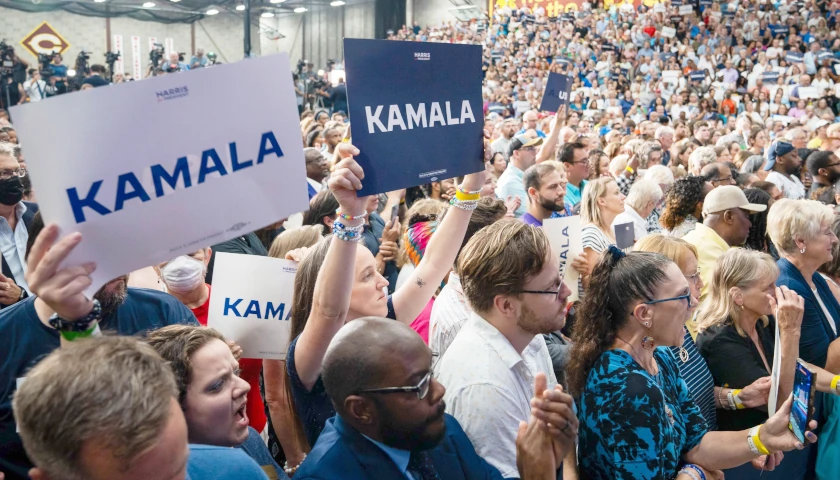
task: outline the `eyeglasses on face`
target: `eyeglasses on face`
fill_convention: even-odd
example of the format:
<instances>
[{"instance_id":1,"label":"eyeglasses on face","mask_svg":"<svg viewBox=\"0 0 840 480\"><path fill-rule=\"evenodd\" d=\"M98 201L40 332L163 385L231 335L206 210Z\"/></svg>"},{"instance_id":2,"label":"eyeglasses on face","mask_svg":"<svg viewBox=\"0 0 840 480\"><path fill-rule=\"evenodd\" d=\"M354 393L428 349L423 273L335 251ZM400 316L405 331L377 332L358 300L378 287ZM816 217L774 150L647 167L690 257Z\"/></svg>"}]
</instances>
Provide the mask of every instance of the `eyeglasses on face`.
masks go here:
<instances>
[{"instance_id":1,"label":"eyeglasses on face","mask_svg":"<svg viewBox=\"0 0 840 480\"><path fill-rule=\"evenodd\" d=\"M733 178L730 174L730 176L722 178L718 178L712 179L712 182L719 183L727 182L728 183L732 183L733 179Z\"/></svg>"},{"instance_id":2,"label":"eyeglasses on face","mask_svg":"<svg viewBox=\"0 0 840 480\"><path fill-rule=\"evenodd\" d=\"M694 274L690 275L683 275L689 280L696 286L699 278L700 278L700 269L698 268L696 272Z\"/></svg>"},{"instance_id":3,"label":"eyeglasses on face","mask_svg":"<svg viewBox=\"0 0 840 480\"><path fill-rule=\"evenodd\" d=\"M16 169L14 170L0 170L0 180L5 180L9 179L13 177L17 177L21 178L25 177L27 173L27 169Z\"/></svg>"},{"instance_id":4,"label":"eyeglasses on face","mask_svg":"<svg viewBox=\"0 0 840 480\"><path fill-rule=\"evenodd\" d=\"M646 302L642 302L643 304L648 305L652 305L671 301L675 301L686 300L687 304L687 309L690 310L692 306L691 301L691 291L686 294L681 296L663 299L655 300L651 300Z\"/></svg>"},{"instance_id":5,"label":"eyeglasses on face","mask_svg":"<svg viewBox=\"0 0 840 480\"><path fill-rule=\"evenodd\" d=\"M432 361L430 370L420 381L417 385L413 386L395 387L389 387L373 389L367 389L358 391L357 394L381 394L404 393L416 393L418 400L421 400L425 398L430 390L431 380L435 366L439 357L439 353L433 351L432 356Z\"/></svg>"},{"instance_id":6,"label":"eyeglasses on face","mask_svg":"<svg viewBox=\"0 0 840 480\"><path fill-rule=\"evenodd\" d=\"M539 294L552 295L557 296L562 289L562 285L559 289L555 291L545 290L518 290L510 292L513 294L521 294L525 293L530 294Z\"/></svg>"}]
</instances>

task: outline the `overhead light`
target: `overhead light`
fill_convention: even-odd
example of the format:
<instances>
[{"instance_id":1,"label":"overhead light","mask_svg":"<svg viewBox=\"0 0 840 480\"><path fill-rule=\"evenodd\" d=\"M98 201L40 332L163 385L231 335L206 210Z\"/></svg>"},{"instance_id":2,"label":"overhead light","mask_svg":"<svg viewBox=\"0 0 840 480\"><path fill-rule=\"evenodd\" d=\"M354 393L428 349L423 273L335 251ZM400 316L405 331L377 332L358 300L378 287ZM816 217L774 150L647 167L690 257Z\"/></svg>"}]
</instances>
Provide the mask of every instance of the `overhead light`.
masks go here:
<instances>
[{"instance_id":1,"label":"overhead light","mask_svg":"<svg viewBox=\"0 0 840 480\"><path fill-rule=\"evenodd\" d=\"M170 0L171 2L176 3L182 1L180 0Z\"/></svg>"},{"instance_id":2,"label":"overhead light","mask_svg":"<svg viewBox=\"0 0 840 480\"><path fill-rule=\"evenodd\" d=\"M96 4L97 3L102 3L106 1L107 0L94 0Z\"/></svg>"},{"instance_id":3,"label":"overhead light","mask_svg":"<svg viewBox=\"0 0 840 480\"><path fill-rule=\"evenodd\" d=\"M206 10L206 15L211 15L209 16L215 15L219 13L219 10L214 8L213 8Z\"/></svg>"},{"instance_id":4,"label":"overhead light","mask_svg":"<svg viewBox=\"0 0 840 480\"><path fill-rule=\"evenodd\" d=\"M336 7L345 5L345 2L341 0L335 0L330 3L331 6Z\"/></svg>"},{"instance_id":5,"label":"overhead light","mask_svg":"<svg viewBox=\"0 0 840 480\"><path fill-rule=\"evenodd\" d=\"M273 4L277 4L285 2L287 0L268 0Z\"/></svg>"},{"instance_id":6,"label":"overhead light","mask_svg":"<svg viewBox=\"0 0 840 480\"><path fill-rule=\"evenodd\" d=\"M245 5L237 5L235 8L235 10L240 11L244 11L245 9Z\"/></svg>"},{"instance_id":7,"label":"overhead light","mask_svg":"<svg viewBox=\"0 0 840 480\"><path fill-rule=\"evenodd\" d=\"M307 8L303 7L298 7L294 9L295 14L296 13L303 13L307 11Z\"/></svg>"},{"instance_id":8,"label":"overhead light","mask_svg":"<svg viewBox=\"0 0 840 480\"><path fill-rule=\"evenodd\" d=\"M143 8L151 8L155 6L155 3L150 1L148 2L143 3Z\"/></svg>"},{"instance_id":9,"label":"overhead light","mask_svg":"<svg viewBox=\"0 0 840 480\"><path fill-rule=\"evenodd\" d=\"M261 15L262 18L269 18L274 17L274 13L270 12L263 12Z\"/></svg>"}]
</instances>

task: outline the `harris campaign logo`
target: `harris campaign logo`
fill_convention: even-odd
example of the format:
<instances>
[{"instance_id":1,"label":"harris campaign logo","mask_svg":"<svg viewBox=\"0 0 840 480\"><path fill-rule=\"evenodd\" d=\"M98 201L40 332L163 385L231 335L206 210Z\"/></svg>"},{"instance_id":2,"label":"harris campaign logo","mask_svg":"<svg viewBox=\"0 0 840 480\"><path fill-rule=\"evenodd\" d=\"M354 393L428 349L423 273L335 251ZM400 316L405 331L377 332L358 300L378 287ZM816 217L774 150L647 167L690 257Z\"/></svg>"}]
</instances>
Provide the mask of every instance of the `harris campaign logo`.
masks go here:
<instances>
[{"instance_id":1,"label":"harris campaign logo","mask_svg":"<svg viewBox=\"0 0 840 480\"><path fill-rule=\"evenodd\" d=\"M414 52L414 59L416 60L427 61L431 60L430 53L426 52Z\"/></svg>"},{"instance_id":2,"label":"harris campaign logo","mask_svg":"<svg viewBox=\"0 0 840 480\"><path fill-rule=\"evenodd\" d=\"M187 86L183 86L165 90L157 91L156 94L157 100L160 104L160 102L172 100L188 96L189 92Z\"/></svg>"}]
</instances>

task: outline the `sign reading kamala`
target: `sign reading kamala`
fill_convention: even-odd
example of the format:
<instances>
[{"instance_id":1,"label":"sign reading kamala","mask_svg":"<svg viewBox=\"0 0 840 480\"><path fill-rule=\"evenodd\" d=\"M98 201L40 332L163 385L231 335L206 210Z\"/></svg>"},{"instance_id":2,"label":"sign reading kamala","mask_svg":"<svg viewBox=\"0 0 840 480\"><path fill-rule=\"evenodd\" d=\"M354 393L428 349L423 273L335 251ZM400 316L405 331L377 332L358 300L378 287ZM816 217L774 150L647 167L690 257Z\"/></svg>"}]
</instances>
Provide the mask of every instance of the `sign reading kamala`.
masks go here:
<instances>
[{"instance_id":1,"label":"sign reading kamala","mask_svg":"<svg viewBox=\"0 0 840 480\"><path fill-rule=\"evenodd\" d=\"M352 142L361 152L357 159L365 173L360 196L395 190L477 172L483 168L483 127L481 47L477 45L385 41L379 40L345 39L344 46L350 119L353 123Z\"/></svg>"},{"instance_id":2,"label":"sign reading kamala","mask_svg":"<svg viewBox=\"0 0 840 480\"><path fill-rule=\"evenodd\" d=\"M307 208L305 166L299 136L288 126L299 122L287 54L282 54L100 89L81 95L68 95L15 107L12 112L21 141L28 145L27 156L33 183L39 185L39 202L45 221L57 223L63 236L78 230L84 236L67 261L68 266L92 261L97 264L89 294L113 278L142 267L155 264L242 235ZM46 129L53 131L50 142L39 141ZM229 89L233 83L242 88Z\"/></svg>"},{"instance_id":3,"label":"sign reading kamala","mask_svg":"<svg viewBox=\"0 0 840 480\"><path fill-rule=\"evenodd\" d=\"M217 253L215 257L213 286L208 314L208 326L216 329L228 339L236 342L243 350L243 358L285 359L290 339L291 325L290 321L294 282L297 266L297 262L269 257L226 253Z\"/></svg>"}]
</instances>

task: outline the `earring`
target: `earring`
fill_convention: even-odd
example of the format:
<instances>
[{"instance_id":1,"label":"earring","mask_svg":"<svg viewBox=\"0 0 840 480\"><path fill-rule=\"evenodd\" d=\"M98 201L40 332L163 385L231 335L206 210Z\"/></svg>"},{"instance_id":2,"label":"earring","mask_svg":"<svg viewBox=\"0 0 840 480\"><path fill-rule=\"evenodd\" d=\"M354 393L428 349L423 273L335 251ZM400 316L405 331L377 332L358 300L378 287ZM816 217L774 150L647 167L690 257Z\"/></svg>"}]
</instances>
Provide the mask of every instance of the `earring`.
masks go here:
<instances>
[{"instance_id":1,"label":"earring","mask_svg":"<svg viewBox=\"0 0 840 480\"><path fill-rule=\"evenodd\" d=\"M648 322L644 322L644 325L647 327L651 326L650 325L650 323Z\"/></svg>"},{"instance_id":2,"label":"earring","mask_svg":"<svg viewBox=\"0 0 840 480\"><path fill-rule=\"evenodd\" d=\"M652 350L655 348L656 344L654 338L648 335L647 334L644 338L643 336L642 343L641 341L642 347L646 350Z\"/></svg>"},{"instance_id":3,"label":"earring","mask_svg":"<svg viewBox=\"0 0 840 480\"><path fill-rule=\"evenodd\" d=\"M745 307L743 304L739 306L742 311L743 311Z\"/></svg>"},{"instance_id":4,"label":"earring","mask_svg":"<svg viewBox=\"0 0 840 480\"><path fill-rule=\"evenodd\" d=\"M806 247L802 247L800 250L800 253L804 254L806 250Z\"/></svg>"},{"instance_id":5,"label":"earring","mask_svg":"<svg viewBox=\"0 0 840 480\"><path fill-rule=\"evenodd\" d=\"M680 346L679 349L679 355L680 359L683 363L687 363L689 359L689 355L686 349L682 346Z\"/></svg>"}]
</instances>

